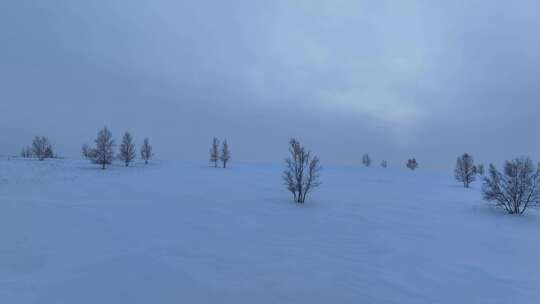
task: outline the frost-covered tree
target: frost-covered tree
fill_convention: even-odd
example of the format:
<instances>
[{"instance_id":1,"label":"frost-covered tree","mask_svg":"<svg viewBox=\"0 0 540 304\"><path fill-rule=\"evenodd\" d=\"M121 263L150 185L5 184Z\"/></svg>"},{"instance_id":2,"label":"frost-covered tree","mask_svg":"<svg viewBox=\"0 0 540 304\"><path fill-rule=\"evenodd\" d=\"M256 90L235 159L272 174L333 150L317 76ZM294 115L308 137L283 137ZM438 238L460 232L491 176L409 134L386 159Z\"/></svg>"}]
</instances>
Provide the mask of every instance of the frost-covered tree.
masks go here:
<instances>
[{"instance_id":1,"label":"frost-covered tree","mask_svg":"<svg viewBox=\"0 0 540 304\"><path fill-rule=\"evenodd\" d=\"M219 147L220 143L218 139L214 137L212 141L212 145L210 151L210 162L212 162L214 163L214 167L218 168L218 162L220 159Z\"/></svg>"},{"instance_id":2,"label":"frost-covered tree","mask_svg":"<svg viewBox=\"0 0 540 304\"><path fill-rule=\"evenodd\" d=\"M152 147L149 143L149 139L147 138L145 138L142 146L141 147L141 152L140 150L141 156L141 157L145 162L145 164L148 164L149 160L153 157Z\"/></svg>"},{"instance_id":3,"label":"frost-covered tree","mask_svg":"<svg viewBox=\"0 0 540 304\"><path fill-rule=\"evenodd\" d=\"M90 153L89 152L90 159L93 163L101 165L104 170L108 164L109 165L112 163L114 155L114 141L112 138L112 133L105 127L99 131L97 137L95 141L96 146L92 149Z\"/></svg>"},{"instance_id":4,"label":"frost-covered tree","mask_svg":"<svg viewBox=\"0 0 540 304\"><path fill-rule=\"evenodd\" d=\"M415 158L411 158L413 159L408 159L406 166L408 168L411 170L413 170L417 169L419 165L418 164L418 163Z\"/></svg>"},{"instance_id":5,"label":"frost-covered tree","mask_svg":"<svg viewBox=\"0 0 540 304\"><path fill-rule=\"evenodd\" d=\"M473 158L470 154L466 153L461 156L457 158L456 165L454 172L456 180L463 183L464 187L468 188L471 183L476 180L476 174L477 170L474 164Z\"/></svg>"},{"instance_id":6,"label":"frost-covered tree","mask_svg":"<svg viewBox=\"0 0 540 304\"><path fill-rule=\"evenodd\" d=\"M293 138L289 141L290 146L289 149L290 155L286 160L286 168L283 173L283 178L288 190L293 194L294 201L298 203L304 203L307 196L310 193L321 184L319 180L321 167L318 157L312 155L310 151L306 151L299 141Z\"/></svg>"},{"instance_id":7,"label":"frost-covered tree","mask_svg":"<svg viewBox=\"0 0 540 304\"><path fill-rule=\"evenodd\" d=\"M366 165L364 166L369 167L371 164L371 159L370 157L367 153L363 155L362 160L363 165Z\"/></svg>"},{"instance_id":8,"label":"frost-covered tree","mask_svg":"<svg viewBox=\"0 0 540 304\"><path fill-rule=\"evenodd\" d=\"M478 166L477 164L476 170L477 168L476 173L479 175L483 176L485 173L485 168L483 164L479 164Z\"/></svg>"},{"instance_id":9,"label":"frost-covered tree","mask_svg":"<svg viewBox=\"0 0 540 304\"><path fill-rule=\"evenodd\" d=\"M230 160L231 159L231 155L230 150L228 145L227 140L224 140L222 144L221 150L220 159L223 165L223 168L226 168L227 164Z\"/></svg>"},{"instance_id":10,"label":"frost-covered tree","mask_svg":"<svg viewBox=\"0 0 540 304\"><path fill-rule=\"evenodd\" d=\"M384 161L381 161L381 167L383 168L387 168L388 165L386 160L382 160Z\"/></svg>"},{"instance_id":11,"label":"frost-covered tree","mask_svg":"<svg viewBox=\"0 0 540 304\"><path fill-rule=\"evenodd\" d=\"M120 143L118 158L124 162L126 167L128 167L131 162L135 159L136 155L135 144L133 143L133 139L132 135L128 132L125 132L123 136L121 144Z\"/></svg>"},{"instance_id":12,"label":"frost-covered tree","mask_svg":"<svg viewBox=\"0 0 540 304\"><path fill-rule=\"evenodd\" d=\"M504 168L504 172L500 173L493 164L490 164L488 174L484 179L482 190L484 199L493 202L498 206L503 208L508 214L523 214L528 207L538 204L540 201L540 165L534 165L532 161L526 157L521 157L505 163Z\"/></svg>"},{"instance_id":13,"label":"frost-covered tree","mask_svg":"<svg viewBox=\"0 0 540 304\"><path fill-rule=\"evenodd\" d=\"M36 136L33 140L32 145L32 149L33 155L34 155L41 161L43 161L46 157L47 159L47 150L50 149L52 150L51 146L47 137L41 136Z\"/></svg>"}]
</instances>

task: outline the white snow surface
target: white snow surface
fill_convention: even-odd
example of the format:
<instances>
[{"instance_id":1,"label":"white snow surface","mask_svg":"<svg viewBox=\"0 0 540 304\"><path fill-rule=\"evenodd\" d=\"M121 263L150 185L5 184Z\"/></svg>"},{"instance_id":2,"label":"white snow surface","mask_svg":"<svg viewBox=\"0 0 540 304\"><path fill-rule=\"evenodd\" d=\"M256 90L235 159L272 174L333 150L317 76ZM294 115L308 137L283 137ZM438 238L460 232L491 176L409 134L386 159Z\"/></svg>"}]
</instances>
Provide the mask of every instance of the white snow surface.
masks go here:
<instances>
[{"instance_id":1,"label":"white snow surface","mask_svg":"<svg viewBox=\"0 0 540 304\"><path fill-rule=\"evenodd\" d=\"M322 172L323 185L302 205L293 203L281 180L282 165L234 165L225 169L172 161L157 161L147 166L140 164L127 168L116 165L104 171L82 160L29 160L0 158L0 303L101 303L360 303L539 303L540 294L540 214L533 209L523 216L510 216L482 201L479 181L467 190L453 180L452 174L390 169L327 166Z\"/></svg>"}]
</instances>

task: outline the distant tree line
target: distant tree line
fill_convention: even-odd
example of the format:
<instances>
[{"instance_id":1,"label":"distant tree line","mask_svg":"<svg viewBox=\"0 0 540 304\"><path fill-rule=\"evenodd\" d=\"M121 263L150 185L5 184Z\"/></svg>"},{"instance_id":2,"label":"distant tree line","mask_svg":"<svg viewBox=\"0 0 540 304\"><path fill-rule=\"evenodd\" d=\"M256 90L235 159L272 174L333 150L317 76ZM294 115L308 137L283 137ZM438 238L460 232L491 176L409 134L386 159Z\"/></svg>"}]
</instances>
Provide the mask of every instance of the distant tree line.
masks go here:
<instances>
[{"instance_id":1,"label":"distant tree line","mask_svg":"<svg viewBox=\"0 0 540 304\"><path fill-rule=\"evenodd\" d=\"M222 168L226 168L231 159L231 152L227 140L224 140L221 144L220 148L220 142L218 138L214 137L212 140L210 151L210 157L209 159L211 163L213 163L214 167L216 168L220 167L218 165L221 161Z\"/></svg>"},{"instance_id":2,"label":"distant tree line","mask_svg":"<svg viewBox=\"0 0 540 304\"><path fill-rule=\"evenodd\" d=\"M453 176L468 189L480 176L482 180L482 190L483 198L501 208L510 214L523 214L529 207L538 205L540 201L540 164L534 164L529 157L519 157L504 163L503 171L499 172L494 165L490 164L487 173L483 164L475 164L473 156L467 152L457 157ZM289 155L285 160L286 167L282 176L285 185L296 203L304 203L311 192L321 185L320 177L321 167L319 158L306 149L297 139L293 138L289 142ZM82 153L85 158L104 169L113 162L115 158L123 162L126 167L130 166L136 158L137 152L133 136L128 132L124 132L115 157L115 141L110 130L106 126L99 131L92 147L87 144L82 146ZM20 154L22 158L36 158L41 161L50 158L58 158L49 139L44 136L35 136L30 145L23 148ZM215 168L221 167L226 168L231 159L231 153L227 140L220 142L219 138L214 137L211 144L209 160ZM145 138L139 152L140 157L147 165L154 155L148 138ZM406 167L411 170L415 170L420 166L415 158L409 158L406 163ZM369 154L365 153L362 157L362 164L367 167L371 166L372 160ZM381 168L388 168L388 162L383 159L380 163Z\"/></svg>"},{"instance_id":3,"label":"distant tree line","mask_svg":"<svg viewBox=\"0 0 540 304\"><path fill-rule=\"evenodd\" d=\"M105 127L99 131L95 140L95 146L91 147L87 144L82 145L82 153L85 158L90 160L92 163L100 165L103 170L106 166L111 165L114 159L115 143L111 131L106 127ZM136 150L134 140L132 136L129 132L124 132L117 156L118 159L122 161L127 168L136 158ZM145 161L147 165L149 161L153 156L152 147L149 142L149 138L145 138L140 151L141 159Z\"/></svg>"},{"instance_id":4,"label":"distant tree line","mask_svg":"<svg viewBox=\"0 0 540 304\"><path fill-rule=\"evenodd\" d=\"M419 165L416 159L412 158L413 159L408 159L405 165L408 169L412 170L416 170L417 169ZM372 159L369 154L366 153L362 155L362 164L366 167L370 167L372 163ZM388 161L383 159L380 163L380 167L383 168L387 168L388 166Z\"/></svg>"},{"instance_id":5,"label":"distant tree line","mask_svg":"<svg viewBox=\"0 0 540 304\"><path fill-rule=\"evenodd\" d=\"M54 152L52 145L47 137L43 136L35 136L30 146L25 147L21 151L20 156L24 158L36 158L41 161L50 158L59 158Z\"/></svg>"}]
</instances>

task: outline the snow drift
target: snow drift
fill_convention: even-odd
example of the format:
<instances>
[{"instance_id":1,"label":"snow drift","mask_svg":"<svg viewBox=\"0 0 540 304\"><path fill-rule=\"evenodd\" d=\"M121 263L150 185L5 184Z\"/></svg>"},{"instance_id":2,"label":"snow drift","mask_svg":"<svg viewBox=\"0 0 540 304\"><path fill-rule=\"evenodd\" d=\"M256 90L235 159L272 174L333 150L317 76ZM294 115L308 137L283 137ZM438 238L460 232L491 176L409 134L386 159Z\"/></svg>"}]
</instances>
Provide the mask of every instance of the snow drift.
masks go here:
<instances>
[{"instance_id":1,"label":"snow drift","mask_svg":"<svg viewBox=\"0 0 540 304\"><path fill-rule=\"evenodd\" d=\"M524 216L509 216L482 201L478 182L467 190L454 181L451 172L443 174L409 170L326 166L322 173L323 185L302 205L293 203L281 180L282 165L234 165L226 170L177 162L161 162L124 168L120 164L103 171L83 161L55 160L45 161L2 159L0 163L0 303L333 303L533 303L540 299L540 238L535 234L540 228L540 217L534 209Z\"/></svg>"}]
</instances>

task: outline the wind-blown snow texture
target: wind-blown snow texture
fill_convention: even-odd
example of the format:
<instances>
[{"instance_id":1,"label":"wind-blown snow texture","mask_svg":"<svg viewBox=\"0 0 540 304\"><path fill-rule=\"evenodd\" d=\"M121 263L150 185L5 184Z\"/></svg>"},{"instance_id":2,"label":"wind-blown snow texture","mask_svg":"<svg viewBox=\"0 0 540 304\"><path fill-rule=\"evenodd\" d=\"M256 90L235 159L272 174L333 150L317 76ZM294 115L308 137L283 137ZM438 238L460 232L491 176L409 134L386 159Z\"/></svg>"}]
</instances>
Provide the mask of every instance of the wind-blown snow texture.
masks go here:
<instances>
[{"instance_id":1,"label":"wind-blown snow texture","mask_svg":"<svg viewBox=\"0 0 540 304\"><path fill-rule=\"evenodd\" d=\"M540 297L540 215L534 210L523 216L508 216L481 201L478 182L466 190L452 179L453 175L394 169L381 169L357 167L326 167L323 172L323 186L303 205L294 204L281 184L281 165L237 165L225 170L190 164L163 162L124 168L120 164L104 171L82 161L45 161L2 159L0 163L0 303L260 303L536 303Z\"/></svg>"}]
</instances>

